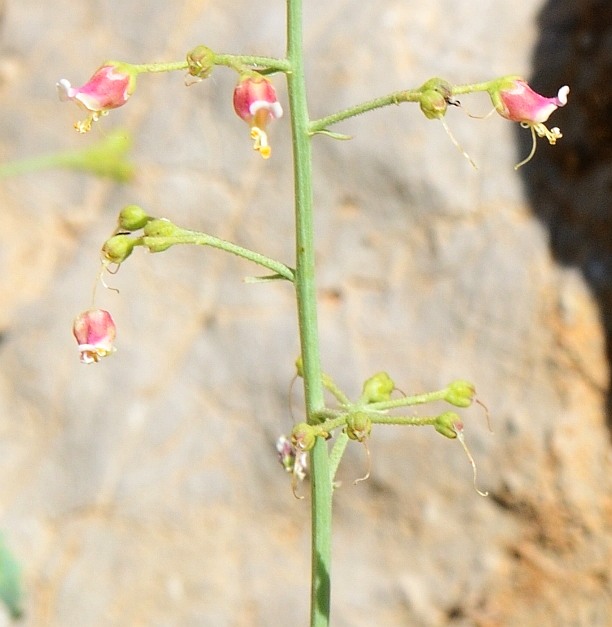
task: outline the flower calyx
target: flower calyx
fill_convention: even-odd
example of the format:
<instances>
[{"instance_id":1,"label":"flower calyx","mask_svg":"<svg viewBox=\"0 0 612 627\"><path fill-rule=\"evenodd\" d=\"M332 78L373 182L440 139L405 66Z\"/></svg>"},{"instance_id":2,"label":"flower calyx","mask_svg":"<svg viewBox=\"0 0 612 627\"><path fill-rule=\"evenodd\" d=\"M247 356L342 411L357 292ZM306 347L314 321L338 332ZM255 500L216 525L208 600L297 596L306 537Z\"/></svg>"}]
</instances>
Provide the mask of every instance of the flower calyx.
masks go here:
<instances>
[{"instance_id":1,"label":"flower calyx","mask_svg":"<svg viewBox=\"0 0 612 627\"><path fill-rule=\"evenodd\" d=\"M203 45L199 45L188 53L186 57L188 65L188 74L196 79L193 83L207 78L211 75L214 68L216 55L211 49Z\"/></svg>"},{"instance_id":2,"label":"flower calyx","mask_svg":"<svg viewBox=\"0 0 612 627\"><path fill-rule=\"evenodd\" d=\"M315 446L316 438L320 434L320 430L315 427L304 422L302 422L295 425L291 434L291 444L299 451L310 451Z\"/></svg>"},{"instance_id":3,"label":"flower calyx","mask_svg":"<svg viewBox=\"0 0 612 627\"><path fill-rule=\"evenodd\" d=\"M126 234L117 234L108 239L103 245L101 251L104 262L108 264L114 264L118 266L130 256L137 241L136 239Z\"/></svg>"},{"instance_id":4,"label":"flower calyx","mask_svg":"<svg viewBox=\"0 0 612 627\"><path fill-rule=\"evenodd\" d=\"M436 77L425 82L419 89L420 94L419 103L422 113L429 119L439 119L444 117L449 104L457 104L452 97L452 86L446 80Z\"/></svg>"},{"instance_id":5,"label":"flower calyx","mask_svg":"<svg viewBox=\"0 0 612 627\"><path fill-rule=\"evenodd\" d=\"M463 428L463 423L457 413L448 411L437 416L433 425L436 431L442 435L450 439L454 439L457 438L459 432L461 432Z\"/></svg>"},{"instance_id":6,"label":"flower calyx","mask_svg":"<svg viewBox=\"0 0 612 627\"><path fill-rule=\"evenodd\" d=\"M119 212L117 230L132 232L143 228L153 218L147 214L142 208L137 205L128 205Z\"/></svg>"},{"instance_id":7,"label":"flower calyx","mask_svg":"<svg viewBox=\"0 0 612 627\"><path fill-rule=\"evenodd\" d=\"M253 147L265 160L271 156L271 148L269 144L266 127L270 121L282 117L283 111L282 106L278 101L275 89L270 80L255 72L242 75L234 91L233 98L233 104L236 114L250 126L251 132L251 137L254 141Z\"/></svg>"},{"instance_id":8,"label":"flower calyx","mask_svg":"<svg viewBox=\"0 0 612 627\"><path fill-rule=\"evenodd\" d=\"M387 401L390 399L392 393L395 389L395 383L385 371L375 374L364 382L361 399L364 403L373 403Z\"/></svg>"},{"instance_id":9,"label":"flower calyx","mask_svg":"<svg viewBox=\"0 0 612 627\"><path fill-rule=\"evenodd\" d=\"M349 439L360 442L364 442L371 432L372 426L371 418L364 412L354 412L347 415L345 431Z\"/></svg>"},{"instance_id":10,"label":"flower calyx","mask_svg":"<svg viewBox=\"0 0 612 627\"><path fill-rule=\"evenodd\" d=\"M169 240L176 237L181 233L181 229L175 225L170 220L163 218L150 219L143 229L143 233L142 244L148 248L150 252L163 252L172 246L175 242Z\"/></svg>"},{"instance_id":11,"label":"flower calyx","mask_svg":"<svg viewBox=\"0 0 612 627\"><path fill-rule=\"evenodd\" d=\"M474 400L476 393L475 387L471 382L464 380L456 380L449 384L446 389L446 393L444 397L445 401L457 407L466 408L470 406Z\"/></svg>"},{"instance_id":12,"label":"flower calyx","mask_svg":"<svg viewBox=\"0 0 612 627\"><path fill-rule=\"evenodd\" d=\"M68 80L62 79L56 84L60 100L65 101L72 100L80 107L89 113L85 120L75 122L74 127L79 133L85 133L89 131L93 123L103 116L107 115L110 110L124 105L135 90L137 72L132 65L121 62L110 61L103 64L82 87L73 87Z\"/></svg>"}]
</instances>

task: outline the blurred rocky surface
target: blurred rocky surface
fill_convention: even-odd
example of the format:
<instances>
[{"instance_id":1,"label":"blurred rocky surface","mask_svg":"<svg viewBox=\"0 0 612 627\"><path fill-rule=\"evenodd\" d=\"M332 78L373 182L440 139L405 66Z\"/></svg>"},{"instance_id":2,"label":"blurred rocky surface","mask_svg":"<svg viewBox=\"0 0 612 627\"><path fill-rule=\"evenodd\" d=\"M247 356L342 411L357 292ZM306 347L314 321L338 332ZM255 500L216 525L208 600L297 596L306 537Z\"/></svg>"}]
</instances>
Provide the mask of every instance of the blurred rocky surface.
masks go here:
<instances>
[{"instance_id":1,"label":"blurred rocky surface","mask_svg":"<svg viewBox=\"0 0 612 627\"><path fill-rule=\"evenodd\" d=\"M542 144L521 178L511 167L525 155L510 123L495 117L479 122L454 109L447 123L480 168L475 173L452 145L440 126L406 105L345 122L338 130L355 136L350 143L315 137L317 232L324 369L351 395L371 373L385 368L407 393L437 388L458 377L472 379L492 415L495 434L488 433L479 408L464 411L468 439L489 499L474 493L469 465L460 447L429 430L375 429L370 445L373 463L371 480L352 486L364 470L364 452L355 446L341 466L342 487L335 495L333 622L334 626L607 626L612 612L610 442L605 410L608 381L605 330L611 314L589 273L592 266L609 284L609 171L604 104L609 101L610 13L605 2L510 3L392 0L366 4L335 0L306 7L310 109L313 117L439 75L453 82L472 82L507 73L532 74L550 96L564 83L571 84L570 104L554 119L566 135L554 149ZM70 127L80 112L56 100L54 82L63 76L80 85L104 59L175 60L200 42L216 50L283 55L284 3L188 1L7 2L0 38L0 157L5 160L86 145L119 126L135 137L136 181L123 186L59 170L2 180L1 189L0 274L0 529L24 568L27 627L305 625L308 605L309 514L307 501L296 501L275 456L274 440L300 416L298 386L288 392L298 348L294 306L289 285L241 283L254 268L217 250L175 249L159 255L135 254L109 282L121 293L99 291L98 304L112 311L119 329L117 354L95 367L80 366L69 328L74 314L89 306L100 245L113 229L119 208L135 201L150 212L292 262L291 168L287 117L272 128L274 155L267 163L251 151L248 131L229 106L235 77L219 68L211 79L186 89L181 75L143 76L129 105L105 118L89 136L77 136ZM471 113L486 113L490 105L477 98L464 98ZM568 216L561 229L572 253L547 228Z\"/></svg>"}]
</instances>

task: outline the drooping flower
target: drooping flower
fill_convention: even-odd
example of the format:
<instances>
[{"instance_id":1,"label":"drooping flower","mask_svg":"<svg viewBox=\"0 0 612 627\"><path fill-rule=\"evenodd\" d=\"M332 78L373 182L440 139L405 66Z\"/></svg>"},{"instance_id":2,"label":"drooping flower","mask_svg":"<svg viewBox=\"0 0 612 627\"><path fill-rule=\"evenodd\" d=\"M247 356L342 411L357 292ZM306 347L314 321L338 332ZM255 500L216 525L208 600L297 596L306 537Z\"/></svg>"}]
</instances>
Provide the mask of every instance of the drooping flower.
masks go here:
<instances>
[{"instance_id":1,"label":"drooping flower","mask_svg":"<svg viewBox=\"0 0 612 627\"><path fill-rule=\"evenodd\" d=\"M74 126L78 132L84 133L89 131L93 122L97 121L102 116L107 115L109 110L119 107L125 104L135 89L136 73L131 65L118 62L108 62L100 67L93 75L88 82L78 88L72 87L68 80L62 79L56 84L60 100L65 101L71 100L90 113L85 120L76 122Z\"/></svg>"},{"instance_id":2,"label":"drooping flower","mask_svg":"<svg viewBox=\"0 0 612 627\"><path fill-rule=\"evenodd\" d=\"M531 159L535 151L536 136L545 137L552 146L563 136L558 126L548 129L545 124L550 116L556 109L565 106L570 89L567 85L560 88L556 97L547 98L534 91L523 78L516 76L508 76L492 82L488 90L489 95L496 110L501 116L511 121L518 122L525 128L530 128L533 138L533 147L528 157L514 167L517 169Z\"/></svg>"},{"instance_id":3,"label":"drooping flower","mask_svg":"<svg viewBox=\"0 0 612 627\"><path fill-rule=\"evenodd\" d=\"M251 128L251 136L254 141L253 148L259 152L263 158L268 159L271 154L271 148L268 142L266 127L270 120L280 118L283 113L282 107L278 101L274 87L270 81L261 75L248 75L241 78L234 91L233 103L236 114L242 119L248 123Z\"/></svg>"},{"instance_id":4,"label":"drooping flower","mask_svg":"<svg viewBox=\"0 0 612 627\"><path fill-rule=\"evenodd\" d=\"M116 327L111 315L108 311L97 309L89 309L76 317L73 323L73 333L78 343L78 347L80 352L80 362L87 364L97 362L102 358L112 353L116 350L113 344L116 334Z\"/></svg>"},{"instance_id":5,"label":"drooping flower","mask_svg":"<svg viewBox=\"0 0 612 627\"><path fill-rule=\"evenodd\" d=\"M276 443L276 447L279 461L287 473L293 474L295 478L301 481L305 479L308 462L307 452L303 451L298 451L295 446L291 443L290 439L281 434Z\"/></svg>"}]
</instances>

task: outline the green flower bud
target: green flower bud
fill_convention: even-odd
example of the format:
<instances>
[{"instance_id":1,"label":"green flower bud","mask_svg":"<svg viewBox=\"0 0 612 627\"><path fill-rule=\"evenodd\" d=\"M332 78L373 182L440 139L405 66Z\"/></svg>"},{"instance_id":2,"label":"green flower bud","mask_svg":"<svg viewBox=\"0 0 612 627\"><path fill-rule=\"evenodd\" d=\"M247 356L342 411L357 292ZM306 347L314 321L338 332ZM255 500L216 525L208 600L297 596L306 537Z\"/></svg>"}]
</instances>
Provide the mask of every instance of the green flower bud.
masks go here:
<instances>
[{"instance_id":1,"label":"green flower bud","mask_svg":"<svg viewBox=\"0 0 612 627\"><path fill-rule=\"evenodd\" d=\"M167 219L151 219L144 227L143 232L144 236L143 241L144 245L147 246L150 252L162 252L171 247L175 242L163 241L176 236L180 233L180 229Z\"/></svg>"},{"instance_id":2,"label":"green flower bud","mask_svg":"<svg viewBox=\"0 0 612 627\"><path fill-rule=\"evenodd\" d=\"M444 400L449 403L457 407L465 408L470 406L472 403L476 392L475 387L471 382L464 380L457 380L448 385Z\"/></svg>"},{"instance_id":3,"label":"green flower bud","mask_svg":"<svg viewBox=\"0 0 612 627\"><path fill-rule=\"evenodd\" d=\"M118 230L135 231L144 227L151 218L145 213L143 209L136 205L128 205L121 210L118 219Z\"/></svg>"},{"instance_id":4,"label":"green flower bud","mask_svg":"<svg viewBox=\"0 0 612 627\"><path fill-rule=\"evenodd\" d=\"M370 434L372 426L371 420L367 414L363 412L357 412L348 415L346 425L346 434L351 439L362 443Z\"/></svg>"},{"instance_id":5,"label":"green flower bud","mask_svg":"<svg viewBox=\"0 0 612 627\"><path fill-rule=\"evenodd\" d=\"M135 239L128 235L120 234L121 235L116 235L107 240L102 247L102 254L105 259L111 263L120 264L130 256L136 243Z\"/></svg>"},{"instance_id":6,"label":"green flower bud","mask_svg":"<svg viewBox=\"0 0 612 627\"><path fill-rule=\"evenodd\" d=\"M172 237L178 235L180 229L169 220L164 218L159 219L155 219L148 221L143 230L144 235L148 237Z\"/></svg>"},{"instance_id":7,"label":"green flower bud","mask_svg":"<svg viewBox=\"0 0 612 627\"><path fill-rule=\"evenodd\" d=\"M317 431L315 427L303 422L294 426L291 436L291 442L296 449L303 451L309 451L314 447L317 435Z\"/></svg>"},{"instance_id":8,"label":"green flower bud","mask_svg":"<svg viewBox=\"0 0 612 627\"><path fill-rule=\"evenodd\" d=\"M452 87L448 82L440 78L432 78L420 87L421 96L419 102L421 110L428 119L439 119L445 116L448 107L449 99L452 95Z\"/></svg>"},{"instance_id":9,"label":"green flower bud","mask_svg":"<svg viewBox=\"0 0 612 627\"><path fill-rule=\"evenodd\" d=\"M188 70L189 74L198 78L203 79L208 78L211 74L214 68L215 62L215 53L209 48L203 45L199 45L188 53L186 58L188 65Z\"/></svg>"},{"instance_id":10,"label":"green flower bud","mask_svg":"<svg viewBox=\"0 0 612 627\"><path fill-rule=\"evenodd\" d=\"M454 412L445 412L437 417L434 426L435 430L444 436L451 439L457 438L457 432L463 428L463 424L459 416Z\"/></svg>"},{"instance_id":11,"label":"green flower bud","mask_svg":"<svg viewBox=\"0 0 612 627\"><path fill-rule=\"evenodd\" d=\"M386 372L379 372L364 382L362 394L362 399L367 403L374 403L389 400L391 394L395 388L394 382Z\"/></svg>"}]
</instances>

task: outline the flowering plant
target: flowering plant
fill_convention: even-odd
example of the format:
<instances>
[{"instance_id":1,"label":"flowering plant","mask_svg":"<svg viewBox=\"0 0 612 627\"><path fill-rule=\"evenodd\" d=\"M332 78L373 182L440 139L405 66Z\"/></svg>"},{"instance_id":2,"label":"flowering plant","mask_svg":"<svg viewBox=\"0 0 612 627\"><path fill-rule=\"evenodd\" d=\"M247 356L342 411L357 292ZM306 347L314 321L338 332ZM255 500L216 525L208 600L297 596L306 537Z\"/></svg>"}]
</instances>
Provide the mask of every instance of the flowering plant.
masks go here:
<instances>
[{"instance_id":1,"label":"flowering plant","mask_svg":"<svg viewBox=\"0 0 612 627\"><path fill-rule=\"evenodd\" d=\"M312 136L319 134L338 140L347 137L330 129L339 122L390 105L416 102L427 119L444 123L448 107L460 106L459 96L476 92L489 93L496 111L506 119L530 126L537 135L547 137L551 144L561 137L560 131L543 126L555 109L566 103L568 88L562 88L555 99L536 95L522 79L507 76L476 84L456 85L436 76L415 89L401 89L314 120L308 114L302 42L302 8L300 0L287 0L288 38L286 56L281 58L216 53L206 46L198 46L178 62L138 65L123 63L103 66L85 86L74 90L66 80L59 81L60 94L90 111L89 122L75 125L81 133L109 110L122 106L133 93L135 76L148 72L185 71L190 85L200 84L221 65L236 73L239 81L228 101L239 118L248 123L254 148L265 159L272 157L267 126L284 113L274 85L283 74L288 88L288 109L291 120L295 195L295 258L288 264L218 237L179 226L167 217L160 217L134 204L120 210L116 228L102 247L103 268L117 270L140 247L157 254L177 245L209 246L229 252L264 268L267 274L256 281L287 281L295 291L301 351L295 365L296 377L303 379L305 419L294 425L290 434L282 434L275 445L282 467L291 475L294 494L300 498L299 483L305 479L308 459L313 525L311 595L311 626L330 624L332 499L336 470L350 441L365 447L369 459L368 442L380 425L417 426L432 427L438 434L462 444L472 468L474 486L479 494L487 495L478 488L476 466L464 440L464 422L458 412L478 401L473 383L457 379L440 389L420 394L403 395L387 372L376 372L363 383L361 396L352 399L322 370L317 322L316 277L312 172ZM90 309L75 321L75 334L84 363L96 362L113 351L114 327L109 313ZM447 404L442 412L423 415L397 412L435 402ZM360 481L369 478L370 466Z\"/></svg>"}]
</instances>

